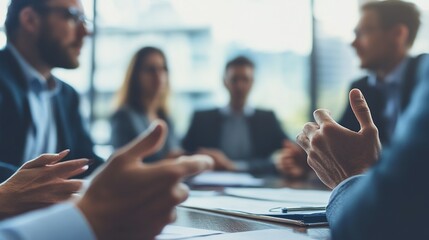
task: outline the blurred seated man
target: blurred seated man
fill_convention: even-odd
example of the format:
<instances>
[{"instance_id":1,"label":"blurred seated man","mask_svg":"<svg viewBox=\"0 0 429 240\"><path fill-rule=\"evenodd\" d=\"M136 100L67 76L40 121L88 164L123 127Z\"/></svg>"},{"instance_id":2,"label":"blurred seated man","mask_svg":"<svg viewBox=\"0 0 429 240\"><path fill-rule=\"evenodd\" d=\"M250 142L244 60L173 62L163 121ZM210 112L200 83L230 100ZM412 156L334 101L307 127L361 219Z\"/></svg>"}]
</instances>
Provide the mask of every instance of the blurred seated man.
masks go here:
<instances>
[{"instance_id":1,"label":"blurred seated man","mask_svg":"<svg viewBox=\"0 0 429 240\"><path fill-rule=\"evenodd\" d=\"M27 161L47 152L57 152L63 149L72 149L66 160L70 159L87 158L96 160L90 167L87 173L88 174L104 162L93 151L93 144L85 127L79 111L79 94L69 85L53 76L51 72L53 68L75 69L79 64L78 58L84 39L88 34L84 21L84 16L82 6L79 0L11 0L8 10L5 24L8 43L6 48L0 51L0 161L12 165L17 168Z\"/></svg>"},{"instance_id":2,"label":"blurred seated man","mask_svg":"<svg viewBox=\"0 0 429 240\"><path fill-rule=\"evenodd\" d=\"M328 186L334 189L327 210L327 216L332 232L332 239L346 239L350 240L365 239L369 240L384 239L429 239L427 228L429 189L427 185L427 172L429 168L429 109L426 105L429 101L429 59L427 59L424 74L418 84L409 106L399 120L398 125L389 148L385 148L380 161L375 165L380 154L381 146L377 129L371 116L371 112L361 92L357 89L353 89L350 93L350 99L351 107L360 125L360 130L356 132L343 127L334 121L327 110L317 110L314 114L316 122L306 124L302 132L298 137L298 141L308 154L308 163L314 169L321 180Z\"/></svg>"},{"instance_id":3,"label":"blurred seated man","mask_svg":"<svg viewBox=\"0 0 429 240\"><path fill-rule=\"evenodd\" d=\"M416 84L417 72L418 67L421 57L409 57L409 49L412 47L420 25L420 14L416 6L411 3L400 1L375 1L364 4L361 9L361 17L355 31L356 37L352 45L356 51L360 60L361 68L368 70L368 75L356 81L351 84L351 89L355 88L360 89L365 96L371 109L374 122L378 128L382 145L388 145L396 125L397 120L407 107L411 96ZM360 127L358 122L349 103L339 123L343 126L354 131L359 131Z\"/></svg>"},{"instance_id":4,"label":"blurred seated man","mask_svg":"<svg viewBox=\"0 0 429 240\"><path fill-rule=\"evenodd\" d=\"M8 218L20 214L33 210L49 206L69 199L82 188L83 180L70 180L69 178L82 173L86 171L91 162L87 159L80 159L57 163L61 160L69 153L69 149L57 154L46 154L42 155L37 158L27 162L20 168L8 179L0 184L0 219Z\"/></svg>"},{"instance_id":5,"label":"blurred seated man","mask_svg":"<svg viewBox=\"0 0 429 240\"><path fill-rule=\"evenodd\" d=\"M185 150L191 153L197 152L211 156L215 161L215 166L217 170L237 171L248 171L254 173L272 173L276 171L271 157L274 152L282 148L284 144L292 147L297 152L290 152L294 156L298 152L297 156L304 160L298 161L299 162L306 165L303 153L298 146L292 143L284 143L289 139L283 131L273 111L262 110L254 108L247 103L248 97L253 86L254 78L254 63L246 57L238 57L227 63L224 76L224 84L229 93L230 97L229 105L225 107L195 113L192 120L188 131L183 141L183 146ZM288 171L296 177L303 175L306 168L298 168L299 172L295 172L293 167L289 168L286 166L283 171Z\"/></svg>"},{"instance_id":6,"label":"blurred seated man","mask_svg":"<svg viewBox=\"0 0 429 240\"><path fill-rule=\"evenodd\" d=\"M153 164L144 164L142 160L158 151L164 143L167 133L167 125L163 122L155 122L146 133L114 153L105 166L101 168L94 177L87 191L75 201L62 204L16 217L0 223L0 239L10 240L51 239L73 240L78 239L90 240L95 239L133 239L152 240L160 233L164 226L175 220L175 206L185 200L188 195L188 189L181 182L183 178L210 169L213 165L213 160L206 156L199 156L183 157L175 161L164 161Z\"/></svg>"}]
</instances>

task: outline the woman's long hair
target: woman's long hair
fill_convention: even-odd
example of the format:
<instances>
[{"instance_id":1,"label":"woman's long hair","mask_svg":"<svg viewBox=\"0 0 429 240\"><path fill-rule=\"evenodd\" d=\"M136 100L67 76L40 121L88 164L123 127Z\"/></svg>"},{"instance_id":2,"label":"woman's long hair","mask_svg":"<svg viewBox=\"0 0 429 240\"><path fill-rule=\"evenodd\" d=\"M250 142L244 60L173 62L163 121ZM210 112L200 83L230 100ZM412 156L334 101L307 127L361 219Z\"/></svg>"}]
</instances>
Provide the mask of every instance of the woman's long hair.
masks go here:
<instances>
[{"instance_id":1,"label":"woman's long hair","mask_svg":"<svg viewBox=\"0 0 429 240\"><path fill-rule=\"evenodd\" d=\"M124 106L128 106L140 112L145 111L148 107L144 104L148 104L141 100L144 99L144 92L141 87L139 81L139 77L140 69L142 65L150 55L155 54L159 54L163 58L167 73L168 74L167 60L163 51L157 48L153 47L144 47L137 52L133 57L128 67L123 84L117 94L117 100L116 105L118 109ZM167 81L167 89L161 97L161 103L159 108L157 112L162 119L168 116L168 104L169 88L169 84Z\"/></svg>"}]
</instances>

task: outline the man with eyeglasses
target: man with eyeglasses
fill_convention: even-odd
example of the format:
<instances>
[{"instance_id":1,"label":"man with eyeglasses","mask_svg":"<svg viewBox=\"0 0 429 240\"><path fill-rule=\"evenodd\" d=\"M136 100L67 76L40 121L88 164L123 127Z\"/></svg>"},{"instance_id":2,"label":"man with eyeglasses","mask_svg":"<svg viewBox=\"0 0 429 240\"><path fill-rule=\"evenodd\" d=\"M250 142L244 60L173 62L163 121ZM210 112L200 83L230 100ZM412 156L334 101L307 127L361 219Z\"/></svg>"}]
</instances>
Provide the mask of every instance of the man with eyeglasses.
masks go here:
<instances>
[{"instance_id":1,"label":"man with eyeglasses","mask_svg":"<svg viewBox=\"0 0 429 240\"><path fill-rule=\"evenodd\" d=\"M175 219L175 206L187 198L189 189L181 183L183 178L213 168L213 160L206 156L188 156L178 159L147 165L141 160L157 151L164 143L168 130L164 122L154 122L147 132L113 154L107 163L95 173L87 191L68 202L60 203L79 191L82 182L77 180L67 180L68 177L85 171L90 162L85 159L56 163L68 155L68 159L83 158L93 158L96 164L89 166L89 172L102 163L92 150L93 145L84 127L78 109L78 95L74 89L52 75L51 70L56 67L71 69L78 67L78 57L85 37L89 34L85 26L82 6L80 0L12 0L9 7L6 22L8 42L6 49L0 51L0 161L8 164L1 164L9 170L10 163L16 167L23 165L13 176L0 184L0 217L8 217L14 214L59 203L54 206L4 221L0 223L0 239L152 239L161 232L164 226ZM44 152L55 152L59 149L71 149L54 155L43 155L32 161L26 161Z\"/></svg>"},{"instance_id":2,"label":"man with eyeglasses","mask_svg":"<svg viewBox=\"0 0 429 240\"><path fill-rule=\"evenodd\" d=\"M52 75L51 70L57 67L71 69L78 67L78 58L84 37L89 34L84 24L84 15L80 1L62 0L12 0L9 6L5 25L8 41L6 48L0 51L0 196L3 202L0 211L0 218L9 217L27 211L50 205L67 199L79 190L82 184L81 180L69 180L70 177L82 178L90 173L105 161L94 155L92 142L84 126L79 111L79 96L73 88ZM25 167L31 165L28 161L46 153L63 152L66 148L71 150L57 161L69 161L73 159L92 159L89 169L73 174L73 169L68 172L57 173L53 163L48 163L35 169ZM18 178L19 182L8 179L16 171L34 172L35 178ZM20 199L13 199L12 196L20 196ZM45 186L39 188L37 184ZM44 171L45 168L52 171ZM63 188L60 192L57 188Z\"/></svg>"},{"instance_id":3,"label":"man with eyeglasses","mask_svg":"<svg viewBox=\"0 0 429 240\"><path fill-rule=\"evenodd\" d=\"M89 33L85 24L85 17L81 3L77 0L12 0L9 6L5 25L8 42L6 48L0 52L0 161L18 168L27 161L45 153L53 153L68 149L72 150L65 160L83 158L94 159L93 163L85 174L77 177L85 177L104 162L93 151L93 144L82 120L79 110L79 95L73 88L52 75L51 70L55 68L74 69L79 66L78 58L85 38Z\"/></svg>"},{"instance_id":4,"label":"man with eyeglasses","mask_svg":"<svg viewBox=\"0 0 429 240\"><path fill-rule=\"evenodd\" d=\"M398 118L407 107L416 83L417 71L422 55L415 57L410 57L409 52L416 38L420 24L420 14L416 6L412 3L400 1L378 1L365 4L361 7L362 15L355 32L356 36L352 44L360 60L361 68L368 70L368 75L352 83L351 89L355 88L360 89L366 98L372 111L374 122L378 128L381 142L384 146L388 145L395 129ZM349 103L339 122L343 126L354 131L359 131L360 127Z\"/></svg>"}]
</instances>

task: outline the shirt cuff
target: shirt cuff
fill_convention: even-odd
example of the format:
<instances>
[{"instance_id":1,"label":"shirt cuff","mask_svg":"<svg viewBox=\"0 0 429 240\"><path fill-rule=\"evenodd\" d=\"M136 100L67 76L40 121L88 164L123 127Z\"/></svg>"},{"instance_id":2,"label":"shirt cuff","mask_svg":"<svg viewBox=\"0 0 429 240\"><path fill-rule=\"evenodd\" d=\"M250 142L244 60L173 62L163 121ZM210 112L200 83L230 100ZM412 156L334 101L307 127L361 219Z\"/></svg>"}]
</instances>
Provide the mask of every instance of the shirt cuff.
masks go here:
<instances>
[{"instance_id":1,"label":"shirt cuff","mask_svg":"<svg viewBox=\"0 0 429 240\"><path fill-rule=\"evenodd\" d=\"M329 202L331 202L335 196L341 193L344 188L346 188L353 182L359 178L363 177L365 175L363 174L359 174L361 175L356 175L351 177L344 180L338 185L334 189L331 194Z\"/></svg>"},{"instance_id":2,"label":"shirt cuff","mask_svg":"<svg viewBox=\"0 0 429 240\"><path fill-rule=\"evenodd\" d=\"M72 203L63 203L52 207L31 212L11 219L3 222L0 225L0 239L18 239L22 240L33 239L52 239L73 240L77 239L94 240L96 239L95 235L92 231L90 226L86 219L77 207Z\"/></svg>"},{"instance_id":3,"label":"shirt cuff","mask_svg":"<svg viewBox=\"0 0 429 240\"><path fill-rule=\"evenodd\" d=\"M350 195L347 190L348 189L355 184L358 180L364 176L365 175L356 175L354 176L349 178L340 183L332 192L331 197L330 195L329 203L326 210L327 217L329 222L331 223L334 218L341 212L344 206L344 203L348 201L348 199L347 199Z\"/></svg>"}]
</instances>

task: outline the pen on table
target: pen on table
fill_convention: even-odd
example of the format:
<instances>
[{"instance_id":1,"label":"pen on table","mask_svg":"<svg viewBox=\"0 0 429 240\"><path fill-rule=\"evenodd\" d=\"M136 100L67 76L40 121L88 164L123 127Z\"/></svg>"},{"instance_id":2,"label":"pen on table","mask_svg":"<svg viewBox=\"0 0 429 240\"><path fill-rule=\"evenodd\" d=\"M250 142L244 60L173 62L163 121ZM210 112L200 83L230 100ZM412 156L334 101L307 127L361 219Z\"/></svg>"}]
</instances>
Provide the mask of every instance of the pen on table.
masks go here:
<instances>
[{"instance_id":1,"label":"pen on table","mask_svg":"<svg viewBox=\"0 0 429 240\"><path fill-rule=\"evenodd\" d=\"M326 207L295 207L297 208L289 207L290 208L283 207L282 209L281 207L281 212L284 213L299 211L313 211L322 210L326 210Z\"/></svg>"}]
</instances>

